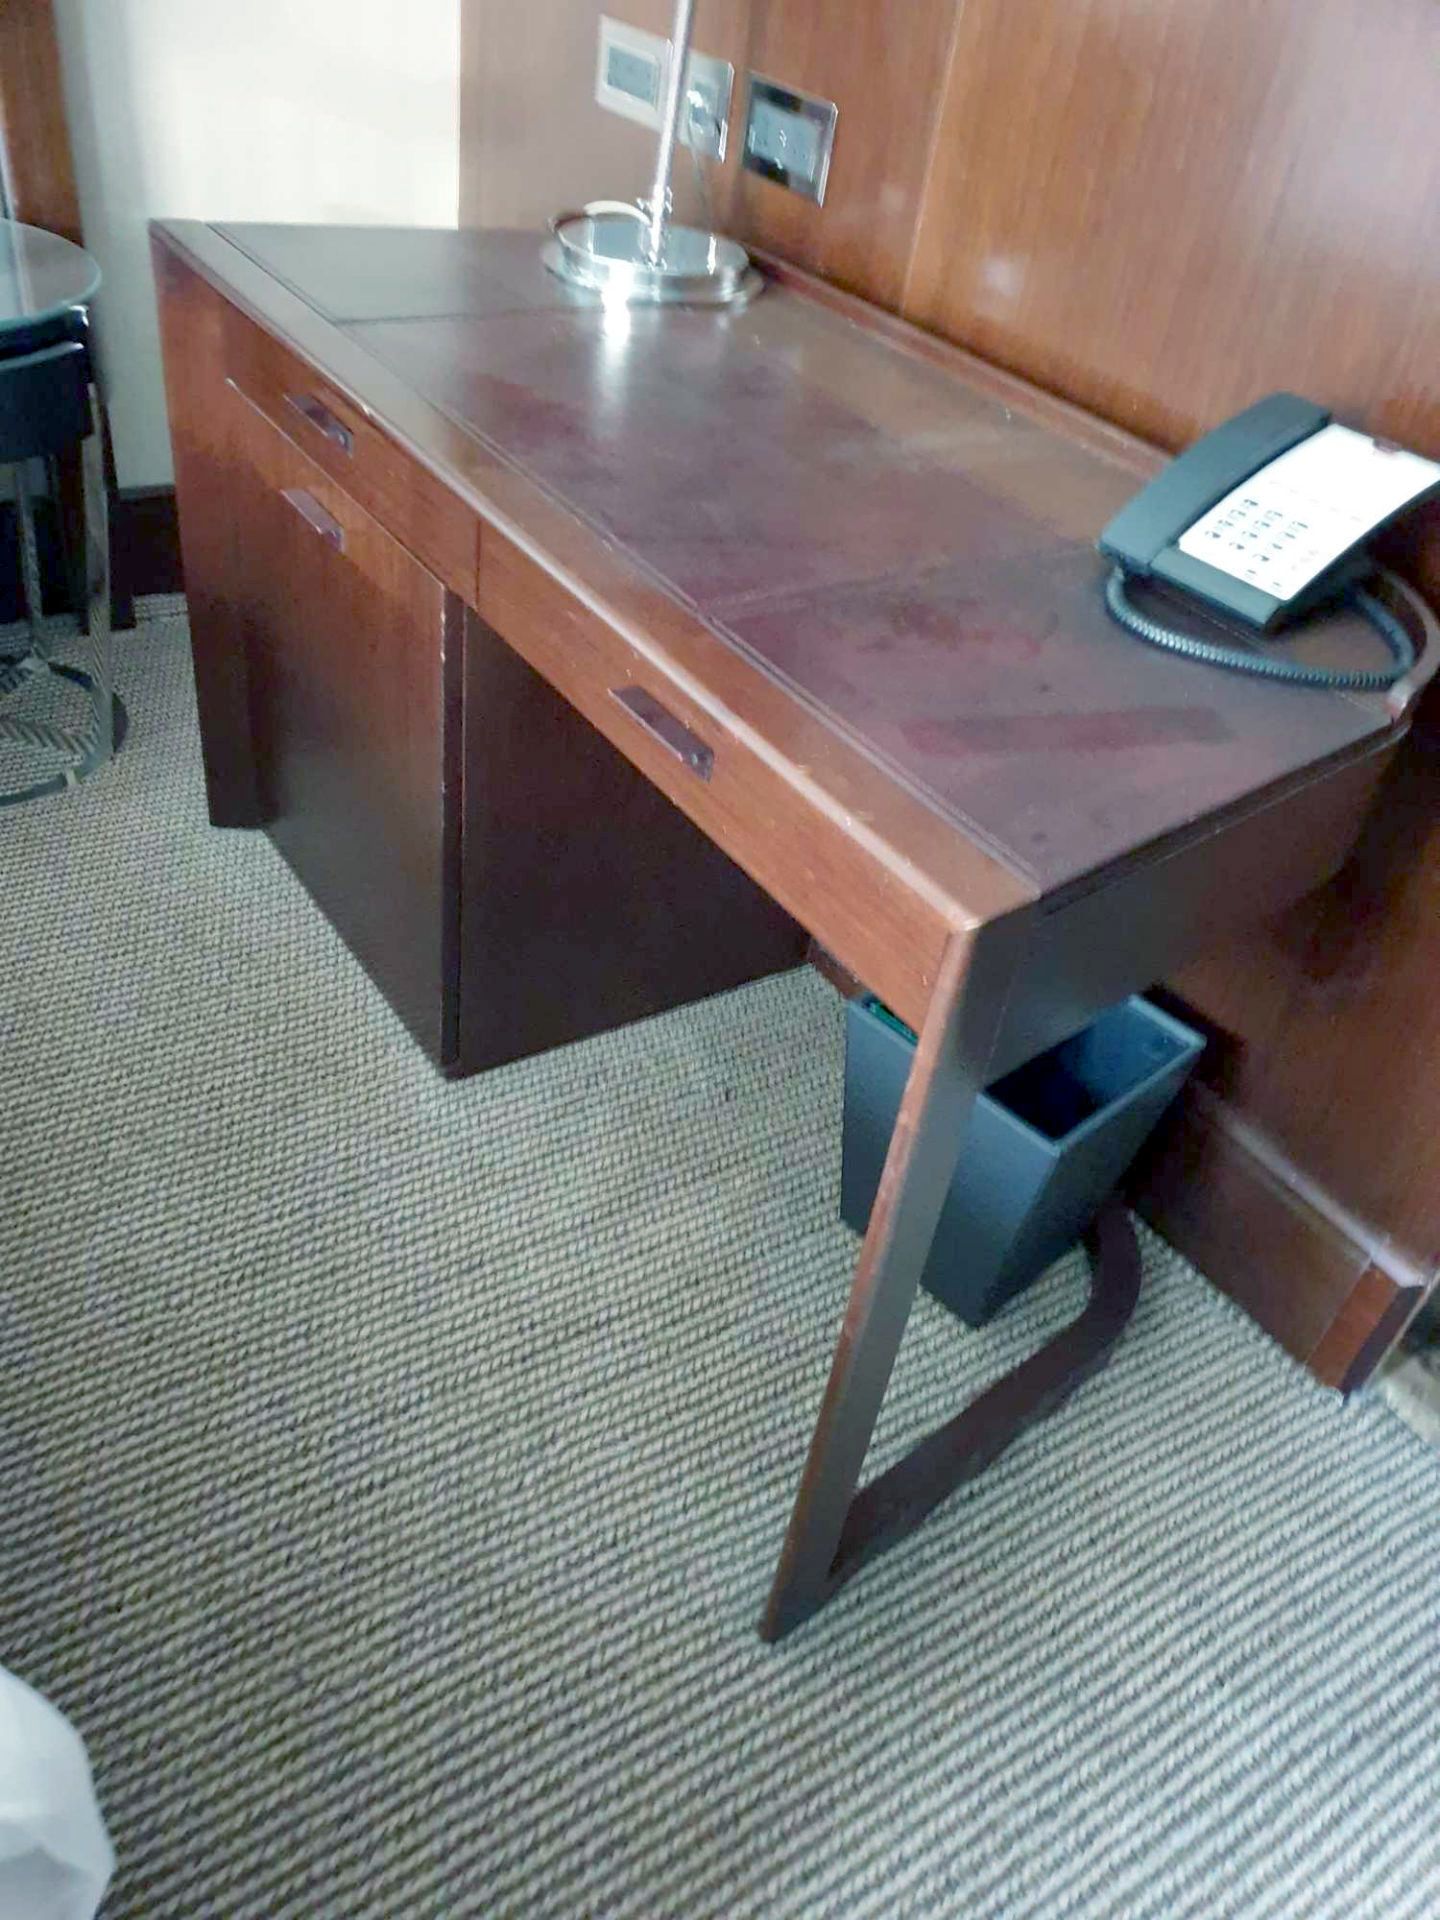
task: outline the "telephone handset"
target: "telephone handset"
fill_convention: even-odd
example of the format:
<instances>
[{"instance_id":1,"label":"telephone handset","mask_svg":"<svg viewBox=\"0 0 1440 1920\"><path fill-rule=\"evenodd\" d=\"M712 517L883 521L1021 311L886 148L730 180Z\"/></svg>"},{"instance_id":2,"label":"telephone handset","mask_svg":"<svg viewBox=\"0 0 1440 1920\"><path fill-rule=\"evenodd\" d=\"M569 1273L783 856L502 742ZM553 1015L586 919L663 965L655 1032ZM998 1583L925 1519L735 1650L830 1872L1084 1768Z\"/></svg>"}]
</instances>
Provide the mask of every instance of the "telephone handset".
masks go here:
<instances>
[{"instance_id":1,"label":"telephone handset","mask_svg":"<svg viewBox=\"0 0 1440 1920\"><path fill-rule=\"evenodd\" d=\"M1116 515L1099 539L1099 550L1117 563L1105 590L1114 617L1144 640L1213 665L1313 686L1379 689L1394 683L1415 664L1415 647L1403 623L1357 583L1372 570L1365 543L1402 511L1440 492L1440 465L1334 422L1325 410L1292 394L1278 393L1260 401L1196 442ZM1168 627L1136 609L1125 590L1130 576L1156 580L1198 598L1204 605L1266 634L1345 595L1384 637L1394 660L1387 670L1347 672L1306 666L1257 650L1219 645Z\"/></svg>"}]
</instances>

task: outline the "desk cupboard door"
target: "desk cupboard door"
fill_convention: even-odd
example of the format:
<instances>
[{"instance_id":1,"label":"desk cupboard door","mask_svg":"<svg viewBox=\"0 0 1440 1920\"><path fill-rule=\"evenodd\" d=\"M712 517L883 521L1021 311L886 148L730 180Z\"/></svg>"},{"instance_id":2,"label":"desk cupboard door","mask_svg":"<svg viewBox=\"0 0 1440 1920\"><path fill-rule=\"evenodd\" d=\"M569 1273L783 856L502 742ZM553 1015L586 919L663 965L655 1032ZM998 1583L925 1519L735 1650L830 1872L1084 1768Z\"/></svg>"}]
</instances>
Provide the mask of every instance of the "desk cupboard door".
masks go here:
<instances>
[{"instance_id":1,"label":"desk cupboard door","mask_svg":"<svg viewBox=\"0 0 1440 1920\"><path fill-rule=\"evenodd\" d=\"M417 1040L442 1068L455 1064L458 906L460 606L453 595L229 384L222 395L232 414L234 533L260 808L269 836Z\"/></svg>"}]
</instances>

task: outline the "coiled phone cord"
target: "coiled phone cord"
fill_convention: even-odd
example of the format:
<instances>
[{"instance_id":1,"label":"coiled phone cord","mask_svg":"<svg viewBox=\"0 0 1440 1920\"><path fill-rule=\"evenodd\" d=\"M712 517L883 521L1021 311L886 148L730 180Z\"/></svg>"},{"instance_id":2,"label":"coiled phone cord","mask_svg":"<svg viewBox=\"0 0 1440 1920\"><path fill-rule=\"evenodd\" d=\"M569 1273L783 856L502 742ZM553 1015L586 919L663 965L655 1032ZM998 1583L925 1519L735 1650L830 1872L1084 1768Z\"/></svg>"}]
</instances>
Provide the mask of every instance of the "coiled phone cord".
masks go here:
<instances>
[{"instance_id":1,"label":"coiled phone cord","mask_svg":"<svg viewBox=\"0 0 1440 1920\"><path fill-rule=\"evenodd\" d=\"M1384 691L1411 671L1417 659L1414 641L1403 623L1374 596L1360 588L1351 588L1346 598L1384 639L1395 664L1390 670L1342 670L1308 666L1293 661L1200 640L1148 618L1132 605L1126 592L1126 573L1117 565L1106 582L1106 604L1113 617L1132 634L1154 646L1207 665L1295 685L1335 690Z\"/></svg>"}]
</instances>

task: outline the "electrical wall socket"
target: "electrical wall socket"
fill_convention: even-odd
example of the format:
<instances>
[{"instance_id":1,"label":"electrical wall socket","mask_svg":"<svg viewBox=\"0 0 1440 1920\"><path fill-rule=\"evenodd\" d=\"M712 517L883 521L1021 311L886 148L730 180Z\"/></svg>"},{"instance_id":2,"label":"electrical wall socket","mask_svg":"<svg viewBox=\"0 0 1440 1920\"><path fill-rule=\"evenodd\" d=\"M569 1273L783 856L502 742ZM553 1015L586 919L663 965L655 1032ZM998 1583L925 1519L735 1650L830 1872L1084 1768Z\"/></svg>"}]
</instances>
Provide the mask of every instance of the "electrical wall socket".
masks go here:
<instances>
[{"instance_id":1,"label":"electrical wall socket","mask_svg":"<svg viewBox=\"0 0 1440 1920\"><path fill-rule=\"evenodd\" d=\"M750 76L741 166L820 204L824 202L838 113L835 103L795 92L752 72Z\"/></svg>"},{"instance_id":2,"label":"electrical wall socket","mask_svg":"<svg viewBox=\"0 0 1440 1920\"><path fill-rule=\"evenodd\" d=\"M661 37L602 15L600 22L595 99L600 106L645 126L658 130L670 54L670 42ZM680 133L681 142L710 157L723 160L726 148L733 86L733 67L727 62L692 51L689 63L687 93L695 104L682 113Z\"/></svg>"}]
</instances>

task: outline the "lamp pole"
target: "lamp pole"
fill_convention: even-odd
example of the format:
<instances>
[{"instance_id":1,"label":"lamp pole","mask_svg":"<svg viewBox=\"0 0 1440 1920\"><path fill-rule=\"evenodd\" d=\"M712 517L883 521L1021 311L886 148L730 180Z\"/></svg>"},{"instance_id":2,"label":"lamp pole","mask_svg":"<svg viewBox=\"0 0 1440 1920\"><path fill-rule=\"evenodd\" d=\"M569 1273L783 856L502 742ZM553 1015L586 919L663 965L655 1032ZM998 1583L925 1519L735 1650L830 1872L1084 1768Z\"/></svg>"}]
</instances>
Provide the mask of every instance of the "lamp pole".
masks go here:
<instances>
[{"instance_id":1,"label":"lamp pole","mask_svg":"<svg viewBox=\"0 0 1440 1920\"><path fill-rule=\"evenodd\" d=\"M688 96L688 73L696 0L675 0L652 189L647 200L627 201L591 200L575 211L555 215L543 257L548 268L573 285L601 295L606 302L630 306L670 304L715 307L743 305L762 290L764 282L741 244L720 234L672 222L671 176Z\"/></svg>"},{"instance_id":2,"label":"lamp pole","mask_svg":"<svg viewBox=\"0 0 1440 1920\"><path fill-rule=\"evenodd\" d=\"M671 32L669 64L662 108L660 132L654 179L646 211L646 250L652 264L661 258L671 207L671 177L685 94L694 19L694 0L676 0Z\"/></svg>"}]
</instances>

